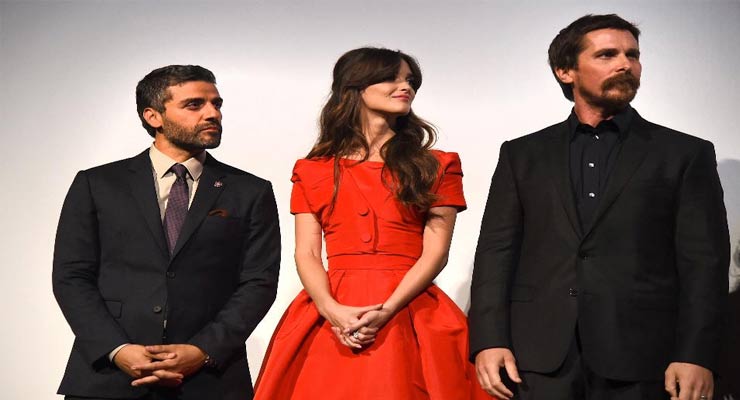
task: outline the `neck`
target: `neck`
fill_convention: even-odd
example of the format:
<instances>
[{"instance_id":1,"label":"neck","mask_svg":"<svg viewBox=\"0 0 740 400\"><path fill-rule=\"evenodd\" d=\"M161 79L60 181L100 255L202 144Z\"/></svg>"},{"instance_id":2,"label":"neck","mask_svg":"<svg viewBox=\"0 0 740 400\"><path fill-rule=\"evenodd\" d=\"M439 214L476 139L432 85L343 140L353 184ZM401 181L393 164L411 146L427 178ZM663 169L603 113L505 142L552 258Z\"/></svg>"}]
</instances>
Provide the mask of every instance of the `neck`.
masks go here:
<instances>
[{"instance_id":1,"label":"neck","mask_svg":"<svg viewBox=\"0 0 740 400\"><path fill-rule=\"evenodd\" d=\"M381 148L389 139L395 135L392 126L395 122L396 117L389 117L381 115L368 113L364 115L363 122L363 132L367 141L370 151L368 155L368 160L382 160L380 153Z\"/></svg>"},{"instance_id":2,"label":"neck","mask_svg":"<svg viewBox=\"0 0 740 400\"><path fill-rule=\"evenodd\" d=\"M155 137L154 146L161 152L174 160L179 163L181 163L195 156L204 150L200 149L190 150L183 149L175 145L164 137L161 133L157 133Z\"/></svg>"}]
</instances>

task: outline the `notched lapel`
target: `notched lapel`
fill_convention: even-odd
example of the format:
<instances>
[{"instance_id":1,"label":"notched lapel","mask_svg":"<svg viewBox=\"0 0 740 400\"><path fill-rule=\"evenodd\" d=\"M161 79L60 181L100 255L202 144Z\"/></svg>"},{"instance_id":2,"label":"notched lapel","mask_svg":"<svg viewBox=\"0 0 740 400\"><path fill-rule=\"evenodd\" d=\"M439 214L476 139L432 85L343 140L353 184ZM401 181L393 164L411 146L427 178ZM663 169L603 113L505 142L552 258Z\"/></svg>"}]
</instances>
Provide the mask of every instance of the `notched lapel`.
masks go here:
<instances>
[{"instance_id":1,"label":"notched lapel","mask_svg":"<svg viewBox=\"0 0 740 400\"><path fill-rule=\"evenodd\" d=\"M213 160L209 154L198 184L198 187L186 217L171 258L172 260L179 252L208 214L213 205L227 185L222 179L224 175L221 171L211 165Z\"/></svg>"},{"instance_id":2,"label":"notched lapel","mask_svg":"<svg viewBox=\"0 0 740 400\"><path fill-rule=\"evenodd\" d=\"M553 179L551 181L559 194L566 214L573 229L579 238L582 237L580 221L577 213L573 191L570 176L570 165L569 161L570 153L570 144L567 120L555 127L553 132L551 132L550 143L546 152L549 156L549 168L552 174Z\"/></svg>"},{"instance_id":3,"label":"notched lapel","mask_svg":"<svg viewBox=\"0 0 740 400\"><path fill-rule=\"evenodd\" d=\"M151 163L148 152L150 150L147 150L132 159L129 168L131 175L129 181L131 192L157 244L167 258L169 254L167 247L156 193L155 189Z\"/></svg>"},{"instance_id":4,"label":"notched lapel","mask_svg":"<svg viewBox=\"0 0 740 400\"><path fill-rule=\"evenodd\" d=\"M616 160L615 165L607 181L607 185L602 198L599 203L592 220L592 222L584 234L587 236L599 222L601 218L622 192L624 187L637 170L646 156L649 148L649 135L642 133L646 130L641 125L643 121L635 112L633 127L628 134L623 143Z\"/></svg>"}]
</instances>

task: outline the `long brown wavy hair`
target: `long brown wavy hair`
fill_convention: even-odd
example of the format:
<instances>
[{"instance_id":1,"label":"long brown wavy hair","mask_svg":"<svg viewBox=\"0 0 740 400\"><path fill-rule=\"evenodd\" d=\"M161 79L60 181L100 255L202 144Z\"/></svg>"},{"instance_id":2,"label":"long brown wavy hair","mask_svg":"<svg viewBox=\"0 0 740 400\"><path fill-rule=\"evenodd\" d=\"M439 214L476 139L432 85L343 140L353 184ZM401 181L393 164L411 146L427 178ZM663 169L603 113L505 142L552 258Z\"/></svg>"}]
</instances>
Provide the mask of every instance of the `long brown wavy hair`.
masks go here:
<instances>
[{"instance_id":1,"label":"long brown wavy hair","mask_svg":"<svg viewBox=\"0 0 740 400\"><path fill-rule=\"evenodd\" d=\"M364 47L349 51L340 57L334 67L331 94L321 113L319 138L306 158L334 157L334 192L332 202L333 207L338 192L340 175L340 159L355 155L358 151L364 155L358 162L367 161L370 152L369 145L362 129L362 118L363 102L360 93L370 85L396 79L403 60L409 65L413 78L409 83L416 92L421 85L422 77L420 67L414 58L404 53L383 48ZM392 129L395 133L379 150L384 162L382 175L384 183L402 204L427 211L436 198L432 188L437 177L439 162L429 151L438 136L434 127L410 111L407 115L398 117Z\"/></svg>"}]
</instances>

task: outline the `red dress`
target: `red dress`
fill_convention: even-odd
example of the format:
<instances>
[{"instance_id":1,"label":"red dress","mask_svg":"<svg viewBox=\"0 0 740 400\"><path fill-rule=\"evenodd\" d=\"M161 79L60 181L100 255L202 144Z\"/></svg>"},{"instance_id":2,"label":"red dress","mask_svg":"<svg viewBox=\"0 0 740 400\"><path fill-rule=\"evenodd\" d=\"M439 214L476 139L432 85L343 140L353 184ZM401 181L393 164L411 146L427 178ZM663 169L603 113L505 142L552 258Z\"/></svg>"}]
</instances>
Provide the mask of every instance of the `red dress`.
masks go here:
<instances>
[{"instance_id":1,"label":"red dress","mask_svg":"<svg viewBox=\"0 0 740 400\"><path fill-rule=\"evenodd\" d=\"M453 301L435 285L431 285L396 314L379 332L374 343L358 351L341 345L331 330L331 325L321 316L305 291L301 292L288 308L278 325L269 346L256 386L255 400L376 400L450 400L491 399L478 385L473 365L468 362L467 318ZM322 226L328 259L328 276L334 298L341 304L359 306L383 303L391 294L407 271L421 255L425 216L401 205L381 182L382 163L342 160L340 183L334 210L329 212L334 186L333 158L296 161L292 179L291 213L314 213ZM466 208L462 187L462 172L458 154L433 151L440 163L439 178L433 189L439 197L433 206L451 206L462 210Z\"/></svg>"}]
</instances>

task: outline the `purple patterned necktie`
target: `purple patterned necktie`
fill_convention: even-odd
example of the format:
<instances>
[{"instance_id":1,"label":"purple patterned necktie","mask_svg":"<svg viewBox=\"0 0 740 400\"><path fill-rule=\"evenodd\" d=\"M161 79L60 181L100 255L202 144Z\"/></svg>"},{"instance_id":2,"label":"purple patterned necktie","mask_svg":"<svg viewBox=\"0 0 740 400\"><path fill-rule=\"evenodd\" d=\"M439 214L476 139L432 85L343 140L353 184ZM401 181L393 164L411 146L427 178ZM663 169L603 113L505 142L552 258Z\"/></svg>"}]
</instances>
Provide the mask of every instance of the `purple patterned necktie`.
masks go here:
<instances>
[{"instance_id":1,"label":"purple patterned necktie","mask_svg":"<svg viewBox=\"0 0 740 400\"><path fill-rule=\"evenodd\" d=\"M189 195L188 186L186 181L188 172L185 166L181 164L174 164L170 169L177 177L170 190L163 223L170 253L172 255L188 210Z\"/></svg>"}]
</instances>

